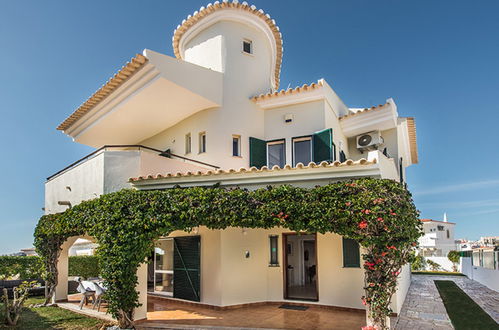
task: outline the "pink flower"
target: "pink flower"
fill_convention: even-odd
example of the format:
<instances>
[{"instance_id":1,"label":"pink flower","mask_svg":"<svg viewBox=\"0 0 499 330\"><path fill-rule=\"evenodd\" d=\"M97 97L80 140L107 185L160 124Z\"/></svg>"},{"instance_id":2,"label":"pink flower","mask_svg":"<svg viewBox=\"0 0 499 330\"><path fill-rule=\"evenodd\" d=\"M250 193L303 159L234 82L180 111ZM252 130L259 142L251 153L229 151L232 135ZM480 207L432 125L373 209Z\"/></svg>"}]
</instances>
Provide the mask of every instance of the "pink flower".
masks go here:
<instances>
[{"instance_id":1,"label":"pink flower","mask_svg":"<svg viewBox=\"0 0 499 330\"><path fill-rule=\"evenodd\" d=\"M384 221L382 217L379 217L378 216L377 221L382 222Z\"/></svg>"},{"instance_id":2,"label":"pink flower","mask_svg":"<svg viewBox=\"0 0 499 330\"><path fill-rule=\"evenodd\" d=\"M351 204L351 202L346 202L345 204L346 206L350 206Z\"/></svg>"},{"instance_id":3,"label":"pink flower","mask_svg":"<svg viewBox=\"0 0 499 330\"><path fill-rule=\"evenodd\" d=\"M358 224L358 226L360 229L365 229L368 225L367 221L364 220L362 221Z\"/></svg>"}]
</instances>

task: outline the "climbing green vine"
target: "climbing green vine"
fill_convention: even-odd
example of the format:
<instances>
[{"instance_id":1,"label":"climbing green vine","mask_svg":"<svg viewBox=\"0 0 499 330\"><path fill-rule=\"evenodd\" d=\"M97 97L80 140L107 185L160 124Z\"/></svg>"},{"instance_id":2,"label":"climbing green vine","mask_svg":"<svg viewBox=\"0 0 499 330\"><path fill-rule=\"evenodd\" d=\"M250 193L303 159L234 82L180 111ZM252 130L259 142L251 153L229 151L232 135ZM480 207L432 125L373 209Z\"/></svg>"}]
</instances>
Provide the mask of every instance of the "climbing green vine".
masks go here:
<instances>
[{"instance_id":1,"label":"climbing green vine","mask_svg":"<svg viewBox=\"0 0 499 330\"><path fill-rule=\"evenodd\" d=\"M359 179L352 181L335 183L308 189L285 185L252 191L211 187L176 188L158 191L123 190L84 202L60 214L42 216L35 230L35 247L45 263L51 295L57 283L57 263L62 243L71 236L88 235L93 236L98 244L97 255L100 260L101 274L108 288L109 311L119 322L120 327L125 328L133 325L133 309L139 306L138 299L136 270L153 248L153 240L177 230L189 230L198 226L205 226L210 229L223 229L229 227L262 228L284 227L294 231L325 233L333 232L357 240L364 249L365 295L362 299L369 311L369 317L378 328L386 328L385 319L390 313L390 301L396 287L397 278L402 266L411 261L411 252L420 234L420 222L410 194L401 184L386 179Z\"/></svg>"}]
</instances>

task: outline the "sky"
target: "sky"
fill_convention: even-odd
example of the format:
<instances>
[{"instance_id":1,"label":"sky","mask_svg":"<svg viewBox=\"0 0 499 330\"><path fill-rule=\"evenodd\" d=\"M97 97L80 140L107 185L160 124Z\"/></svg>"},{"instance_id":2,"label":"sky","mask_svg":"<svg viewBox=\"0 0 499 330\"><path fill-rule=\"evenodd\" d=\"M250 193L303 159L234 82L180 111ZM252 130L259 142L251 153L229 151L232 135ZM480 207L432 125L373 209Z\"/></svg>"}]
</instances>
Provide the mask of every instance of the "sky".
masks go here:
<instances>
[{"instance_id":1,"label":"sky","mask_svg":"<svg viewBox=\"0 0 499 330\"><path fill-rule=\"evenodd\" d=\"M456 238L477 239L481 236L499 235L499 60L499 1L440 1L352 0L346 1L257 0L250 2L271 15L283 33L284 47L281 87L293 87L325 78L349 107L367 107L384 103L390 96L395 100L400 116L415 116L420 163L407 168L407 182L422 217L441 220L445 211L449 220L456 223ZM0 254L14 252L32 246L34 228L44 206L44 182L47 177L93 150L89 147L75 143L55 128L132 57L146 48L173 56L171 40L174 29L184 18L209 2L202 1L131 1L127 0L87 1L12 1L0 0L0 139L3 143L0 170L2 174L0 200Z\"/></svg>"}]
</instances>

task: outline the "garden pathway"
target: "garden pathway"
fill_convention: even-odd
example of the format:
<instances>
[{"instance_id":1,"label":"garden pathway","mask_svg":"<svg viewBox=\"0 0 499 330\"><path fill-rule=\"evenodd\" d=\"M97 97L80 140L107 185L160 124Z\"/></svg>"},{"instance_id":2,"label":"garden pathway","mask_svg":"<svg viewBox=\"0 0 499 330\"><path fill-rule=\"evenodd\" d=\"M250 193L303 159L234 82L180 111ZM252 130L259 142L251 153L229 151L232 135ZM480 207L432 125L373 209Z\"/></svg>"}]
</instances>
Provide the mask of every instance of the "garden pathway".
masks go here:
<instances>
[{"instance_id":1,"label":"garden pathway","mask_svg":"<svg viewBox=\"0 0 499 330\"><path fill-rule=\"evenodd\" d=\"M419 329L453 329L453 328L437 289L433 281L436 280L452 280L482 308L486 312L499 324L499 293L494 291L475 281L473 281L464 276L413 275L411 285L399 316L394 324L394 329L398 330Z\"/></svg>"}]
</instances>

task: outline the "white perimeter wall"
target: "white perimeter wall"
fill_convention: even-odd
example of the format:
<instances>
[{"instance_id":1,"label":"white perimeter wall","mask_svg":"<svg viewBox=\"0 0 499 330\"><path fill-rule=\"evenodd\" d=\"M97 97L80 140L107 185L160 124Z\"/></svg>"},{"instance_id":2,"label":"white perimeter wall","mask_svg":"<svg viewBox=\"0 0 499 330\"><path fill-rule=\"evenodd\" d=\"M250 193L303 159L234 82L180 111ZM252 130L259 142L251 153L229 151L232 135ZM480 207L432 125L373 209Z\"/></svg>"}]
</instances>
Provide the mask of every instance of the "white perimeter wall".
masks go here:
<instances>
[{"instance_id":1,"label":"white perimeter wall","mask_svg":"<svg viewBox=\"0 0 499 330\"><path fill-rule=\"evenodd\" d=\"M468 257L461 257L460 260L460 264L461 272L467 276L467 277L480 283L495 291L499 292L499 270L494 270L472 265L472 259Z\"/></svg>"}]
</instances>

